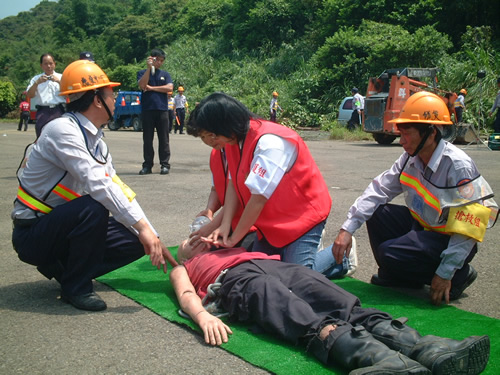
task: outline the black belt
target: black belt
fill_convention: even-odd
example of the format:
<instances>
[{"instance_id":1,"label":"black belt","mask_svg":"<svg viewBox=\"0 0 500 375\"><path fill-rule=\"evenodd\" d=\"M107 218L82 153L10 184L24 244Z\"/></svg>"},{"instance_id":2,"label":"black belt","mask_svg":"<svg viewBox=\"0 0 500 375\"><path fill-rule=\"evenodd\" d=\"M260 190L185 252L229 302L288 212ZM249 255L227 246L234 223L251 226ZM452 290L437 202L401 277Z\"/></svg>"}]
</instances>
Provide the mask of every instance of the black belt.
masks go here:
<instances>
[{"instance_id":1,"label":"black belt","mask_svg":"<svg viewBox=\"0 0 500 375\"><path fill-rule=\"evenodd\" d=\"M36 223L39 219L40 218L34 218L30 219L13 219L14 226L19 227L28 227Z\"/></svg>"},{"instance_id":2,"label":"black belt","mask_svg":"<svg viewBox=\"0 0 500 375\"><path fill-rule=\"evenodd\" d=\"M36 108L39 109L53 109L58 108L62 109L64 108L62 104L55 104L57 105L52 105L46 106L36 105Z\"/></svg>"}]
</instances>

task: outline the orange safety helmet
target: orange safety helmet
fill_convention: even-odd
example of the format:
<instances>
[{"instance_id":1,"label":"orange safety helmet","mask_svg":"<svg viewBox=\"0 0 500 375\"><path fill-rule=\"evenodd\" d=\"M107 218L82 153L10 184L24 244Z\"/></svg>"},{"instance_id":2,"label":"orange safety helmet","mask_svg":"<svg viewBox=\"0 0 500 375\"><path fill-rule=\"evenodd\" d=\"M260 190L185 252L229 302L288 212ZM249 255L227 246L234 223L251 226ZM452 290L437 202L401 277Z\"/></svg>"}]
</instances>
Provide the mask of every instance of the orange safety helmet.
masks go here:
<instances>
[{"instance_id":1,"label":"orange safety helmet","mask_svg":"<svg viewBox=\"0 0 500 375\"><path fill-rule=\"evenodd\" d=\"M86 60L77 60L67 66L63 72L60 84L61 96L74 94L109 86L110 87L118 86L122 83L114 82L110 82L107 76L98 65L93 62Z\"/></svg>"},{"instance_id":2,"label":"orange safety helmet","mask_svg":"<svg viewBox=\"0 0 500 375\"><path fill-rule=\"evenodd\" d=\"M179 86L178 89L179 92L184 92L184 90L183 86Z\"/></svg>"},{"instance_id":3,"label":"orange safety helmet","mask_svg":"<svg viewBox=\"0 0 500 375\"><path fill-rule=\"evenodd\" d=\"M433 93L425 91L421 91L411 96L407 101L401 110L399 118L388 121L394 124L417 123L432 125L452 125L453 123L450 119L450 113L446 104L439 96Z\"/></svg>"},{"instance_id":4,"label":"orange safety helmet","mask_svg":"<svg viewBox=\"0 0 500 375\"><path fill-rule=\"evenodd\" d=\"M278 92L275 91L271 94L274 96L279 96Z\"/></svg>"},{"instance_id":5,"label":"orange safety helmet","mask_svg":"<svg viewBox=\"0 0 500 375\"><path fill-rule=\"evenodd\" d=\"M460 92L462 94L467 95L467 90L465 89L461 89Z\"/></svg>"}]
</instances>

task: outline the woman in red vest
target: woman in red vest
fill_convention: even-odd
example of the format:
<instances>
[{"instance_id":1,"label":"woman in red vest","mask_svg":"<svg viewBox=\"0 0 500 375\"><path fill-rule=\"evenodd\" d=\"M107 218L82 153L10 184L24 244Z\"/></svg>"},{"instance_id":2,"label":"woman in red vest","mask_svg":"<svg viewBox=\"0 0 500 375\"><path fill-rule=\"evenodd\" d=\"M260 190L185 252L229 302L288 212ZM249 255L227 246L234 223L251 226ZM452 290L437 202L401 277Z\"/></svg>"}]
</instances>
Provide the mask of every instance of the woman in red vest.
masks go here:
<instances>
[{"instance_id":1,"label":"woman in red vest","mask_svg":"<svg viewBox=\"0 0 500 375\"><path fill-rule=\"evenodd\" d=\"M257 237L251 251L260 251L269 254L280 254L282 261L304 265L332 278L343 276L349 269L347 258L338 266L330 250L320 251L325 224L330 211L332 202L325 182L307 146L299 135L289 128L258 118L249 111L242 103L223 93L214 93L203 99L190 116L188 123L188 134L201 138L203 142L217 150L225 150L229 174L228 178L232 181L227 186L222 214L217 215L210 225L212 232L205 240L222 247L232 247L242 239L253 225L257 228ZM242 208L243 212L234 230L230 228L236 212Z\"/></svg>"}]
</instances>

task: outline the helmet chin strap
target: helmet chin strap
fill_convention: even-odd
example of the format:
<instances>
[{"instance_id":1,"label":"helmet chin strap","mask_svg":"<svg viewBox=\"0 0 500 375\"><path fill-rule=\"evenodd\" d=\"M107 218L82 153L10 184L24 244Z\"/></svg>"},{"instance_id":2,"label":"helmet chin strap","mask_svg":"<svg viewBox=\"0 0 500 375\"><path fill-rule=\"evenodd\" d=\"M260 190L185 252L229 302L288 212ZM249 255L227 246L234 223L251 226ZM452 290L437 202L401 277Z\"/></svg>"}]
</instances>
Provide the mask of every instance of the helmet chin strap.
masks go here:
<instances>
[{"instance_id":1,"label":"helmet chin strap","mask_svg":"<svg viewBox=\"0 0 500 375\"><path fill-rule=\"evenodd\" d=\"M435 128L434 125L430 125L432 126L429 126L421 141L417 147L414 153L409 155L412 157L416 156L421 150L425 144L428 138L431 134L434 128Z\"/></svg>"},{"instance_id":2,"label":"helmet chin strap","mask_svg":"<svg viewBox=\"0 0 500 375\"><path fill-rule=\"evenodd\" d=\"M113 116L102 95L100 91L98 90L96 90L96 94L99 98L105 109L108 115L108 119L107 122L111 121L113 120Z\"/></svg>"}]
</instances>

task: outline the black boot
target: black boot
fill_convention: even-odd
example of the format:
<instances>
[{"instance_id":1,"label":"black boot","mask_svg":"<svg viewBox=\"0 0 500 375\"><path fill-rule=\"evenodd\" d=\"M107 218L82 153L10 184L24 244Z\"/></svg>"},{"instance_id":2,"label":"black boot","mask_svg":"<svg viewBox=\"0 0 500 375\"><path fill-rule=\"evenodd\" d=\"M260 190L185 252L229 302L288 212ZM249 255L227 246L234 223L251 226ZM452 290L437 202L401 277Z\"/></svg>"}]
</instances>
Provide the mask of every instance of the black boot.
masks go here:
<instances>
[{"instance_id":1,"label":"black boot","mask_svg":"<svg viewBox=\"0 0 500 375\"><path fill-rule=\"evenodd\" d=\"M332 331L328 337L322 342L317 336L313 338L309 346L310 351L326 364L338 364L352 371L348 375L402 374L415 375L430 375L430 371L419 363L409 358L402 354L390 349L385 345L378 341L362 326L357 326L346 330L339 335Z\"/></svg>"},{"instance_id":2,"label":"black boot","mask_svg":"<svg viewBox=\"0 0 500 375\"><path fill-rule=\"evenodd\" d=\"M391 349L400 351L407 356L417 361L432 371L433 375L469 375L480 374L486 366L489 358L490 346L490 341L488 336L472 336L460 341L431 335L422 336L414 329L406 325L407 319L401 318L397 320L389 320L381 322L374 327L371 333L378 340L387 345Z\"/></svg>"}]
</instances>

